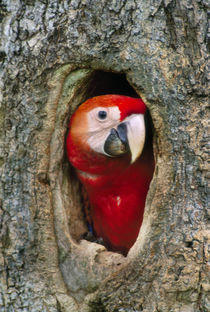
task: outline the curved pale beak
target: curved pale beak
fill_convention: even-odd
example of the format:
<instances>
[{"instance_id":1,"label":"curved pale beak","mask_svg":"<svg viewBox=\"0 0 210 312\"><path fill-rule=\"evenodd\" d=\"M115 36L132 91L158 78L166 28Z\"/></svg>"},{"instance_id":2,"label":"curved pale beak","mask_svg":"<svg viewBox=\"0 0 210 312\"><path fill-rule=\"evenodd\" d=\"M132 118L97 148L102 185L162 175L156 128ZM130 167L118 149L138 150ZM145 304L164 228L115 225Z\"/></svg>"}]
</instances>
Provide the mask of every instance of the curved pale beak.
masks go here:
<instances>
[{"instance_id":1,"label":"curved pale beak","mask_svg":"<svg viewBox=\"0 0 210 312\"><path fill-rule=\"evenodd\" d=\"M142 114L133 114L125 119L124 122L126 122L127 128L127 134L128 142L131 154L131 163L134 163L136 160L141 154L144 146L145 138L145 128L144 115Z\"/></svg>"},{"instance_id":2,"label":"curved pale beak","mask_svg":"<svg viewBox=\"0 0 210 312\"><path fill-rule=\"evenodd\" d=\"M135 162L142 152L144 146L145 138L145 129L144 114L134 114L124 119L119 125L118 125L116 129L112 128L110 133L106 140L104 147L104 152L109 156L118 156L122 155L126 153L130 150L131 154L131 163Z\"/></svg>"}]
</instances>

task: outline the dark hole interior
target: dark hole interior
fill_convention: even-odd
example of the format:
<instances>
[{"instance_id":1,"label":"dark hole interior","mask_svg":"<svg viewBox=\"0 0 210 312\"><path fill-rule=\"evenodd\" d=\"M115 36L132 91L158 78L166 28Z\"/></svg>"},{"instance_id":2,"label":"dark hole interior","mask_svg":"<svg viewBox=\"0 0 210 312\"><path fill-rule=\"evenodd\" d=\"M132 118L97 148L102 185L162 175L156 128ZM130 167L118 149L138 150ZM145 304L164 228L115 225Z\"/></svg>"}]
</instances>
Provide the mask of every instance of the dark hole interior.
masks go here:
<instances>
[{"instance_id":1,"label":"dark hole interior","mask_svg":"<svg viewBox=\"0 0 210 312\"><path fill-rule=\"evenodd\" d=\"M108 94L113 94L124 95L137 98L139 97L138 95L128 82L125 75L116 73L100 71L99 70L94 72L86 88L85 97L83 102L89 98L96 96ZM90 234L90 230L88 226L86 233L80 231L78 225L75 233L74 225L73 228L70 224L70 230L72 237L79 238L79 237L85 239L89 241L93 241L99 243L103 243L98 239L97 239ZM153 130L153 126L150 114L148 109L145 116L145 122L147 130L146 132L145 149L148 145L148 144L152 145ZM85 218L84 199L82 193L82 187L80 183L81 203L82 214ZM71 175L74 179L76 178L74 170L70 169Z\"/></svg>"},{"instance_id":2,"label":"dark hole interior","mask_svg":"<svg viewBox=\"0 0 210 312\"><path fill-rule=\"evenodd\" d=\"M118 74L110 72L96 71L93 75L92 82L90 86L90 88L87 93L88 93L89 97L108 94L116 94L129 96L134 97L138 97L137 93L135 91L130 85L127 80L125 75L123 74Z\"/></svg>"}]
</instances>

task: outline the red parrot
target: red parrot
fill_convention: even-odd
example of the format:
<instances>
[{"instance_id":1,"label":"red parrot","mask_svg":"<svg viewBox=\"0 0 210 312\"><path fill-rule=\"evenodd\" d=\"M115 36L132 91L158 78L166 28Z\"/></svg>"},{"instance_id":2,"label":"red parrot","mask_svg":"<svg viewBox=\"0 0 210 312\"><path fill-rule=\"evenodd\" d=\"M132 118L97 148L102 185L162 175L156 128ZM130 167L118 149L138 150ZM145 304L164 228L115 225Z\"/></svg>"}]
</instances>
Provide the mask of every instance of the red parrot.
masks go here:
<instances>
[{"instance_id":1,"label":"red parrot","mask_svg":"<svg viewBox=\"0 0 210 312\"><path fill-rule=\"evenodd\" d=\"M146 197L154 169L154 162L152 150L152 143L145 144L145 138L146 134L144 116L146 111L146 107L142 99L119 95L103 95L91 98L79 106L70 119L69 130L66 143L67 155L70 162L76 169L77 175L79 179L85 188L89 199L90 207L90 215L95 236L103 238L104 243L108 250L119 252L126 256L129 250L136 241L142 222Z\"/></svg>"}]
</instances>

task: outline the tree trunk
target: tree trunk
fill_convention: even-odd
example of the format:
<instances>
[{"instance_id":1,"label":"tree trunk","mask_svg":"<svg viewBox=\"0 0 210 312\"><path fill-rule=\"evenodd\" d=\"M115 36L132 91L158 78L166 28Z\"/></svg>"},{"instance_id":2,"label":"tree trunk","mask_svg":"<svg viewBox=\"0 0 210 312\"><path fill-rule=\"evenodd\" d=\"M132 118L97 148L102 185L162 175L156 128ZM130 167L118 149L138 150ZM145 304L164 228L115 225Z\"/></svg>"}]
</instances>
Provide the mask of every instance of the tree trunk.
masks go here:
<instances>
[{"instance_id":1,"label":"tree trunk","mask_svg":"<svg viewBox=\"0 0 210 312\"><path fill-rule=\"evenodd\" d=\"M1 239L0 260L0 308L1 312L20 311L45 312L110 311L129 312L133 311L156 312L206 312L210 310L210 302L207 296L209 286L207 276L207 207L206 203L207 187L207 68L207 0L176 0L138 1L132 0L80 1L38 0L12 1L2 0L0 6L1 28L0 116L1 154L0 158L1 178L0 235ZM143 224L137 241L126 257L105 250L104 246L79 239L86 229L81 210L81 192L79 184L67 160L65 152L65 138L70 115L79 104L91 96L105 93L138 94L148 106L154 127L154 154L156 161L155 173L148 193Z\"/></svg>"}]
</instances>

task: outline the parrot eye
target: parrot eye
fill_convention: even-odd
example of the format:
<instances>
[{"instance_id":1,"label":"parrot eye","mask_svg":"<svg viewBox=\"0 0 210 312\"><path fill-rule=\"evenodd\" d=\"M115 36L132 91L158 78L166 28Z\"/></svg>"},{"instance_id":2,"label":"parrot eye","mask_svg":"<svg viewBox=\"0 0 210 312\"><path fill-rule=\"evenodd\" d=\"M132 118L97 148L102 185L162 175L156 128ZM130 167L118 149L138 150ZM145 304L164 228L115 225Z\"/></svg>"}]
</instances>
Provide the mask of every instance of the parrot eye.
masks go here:
<instances>
[{"instance_id":1,"label":"parrot eye","mask_svg":"<svg viewBox=\"0 0 210 312\"><path fill-rule=\"evenodd\" d=\"M107 112L105 111L99 111L98 114L98 118L101 120L105 120L107 117Z\"/></svg>"}]
</instances>

